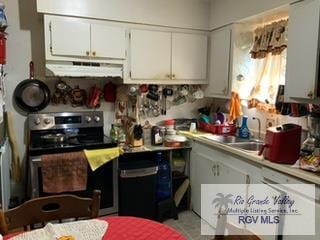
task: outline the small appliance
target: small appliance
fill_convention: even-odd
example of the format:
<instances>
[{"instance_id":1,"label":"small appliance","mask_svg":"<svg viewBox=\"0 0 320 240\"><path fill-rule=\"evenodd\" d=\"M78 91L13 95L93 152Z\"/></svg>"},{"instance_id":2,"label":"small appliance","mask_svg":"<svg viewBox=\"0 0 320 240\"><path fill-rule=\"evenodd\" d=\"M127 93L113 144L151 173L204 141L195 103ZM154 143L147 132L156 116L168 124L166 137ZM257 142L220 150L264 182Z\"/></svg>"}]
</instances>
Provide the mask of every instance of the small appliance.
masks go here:
<instances>
[{"instance_id":1,"label":"small appliance","mask_svg":"<svg viewBox=\"0 0 320 240\"><path fill-rule=\"evenodd\" d=\"M319 148L320 146L320 117L314 114L314 116L312 115L308 116L307 121L308 132L308 136L306 140L303 142L302 149L303 154L308 155L312 154L315 148Z\"/></svg>"},{"instance_id":2,"label":"small appliance","mask_svg":"<svg viewBox=\"0 0 320 240\"><path fill-rule=\"evenodd\" d=\"M284 124L277 126L268 128L266 134L265 143L259 153L260 156L263 153L264 158L272 162L288 164L292 164L296 162L300 156L301 133L302 129L301 126L294 124Z\"/></svg>"}]
</instances>

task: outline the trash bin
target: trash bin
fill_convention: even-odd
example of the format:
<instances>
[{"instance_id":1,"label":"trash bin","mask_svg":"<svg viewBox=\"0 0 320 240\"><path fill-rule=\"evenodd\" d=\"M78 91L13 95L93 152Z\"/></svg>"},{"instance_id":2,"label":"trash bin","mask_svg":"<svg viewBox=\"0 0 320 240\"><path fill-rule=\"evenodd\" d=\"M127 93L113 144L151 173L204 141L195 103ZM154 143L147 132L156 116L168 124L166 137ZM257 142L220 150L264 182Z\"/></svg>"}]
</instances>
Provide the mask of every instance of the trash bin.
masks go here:
<instances>
[{"instance_id":1,"label":"trash bin","mask_svg":"<svg viewBox=\"0 0 320 240\"><path fill-rule=\"evenodd\" d=\"M157 178L156 176L158 169L154 161L134 161L128 162L119 165L120 174L119 175L119 216L132 216L145 218L152 219L156 219L156 190Z\"/></svg>"}]
</instances>

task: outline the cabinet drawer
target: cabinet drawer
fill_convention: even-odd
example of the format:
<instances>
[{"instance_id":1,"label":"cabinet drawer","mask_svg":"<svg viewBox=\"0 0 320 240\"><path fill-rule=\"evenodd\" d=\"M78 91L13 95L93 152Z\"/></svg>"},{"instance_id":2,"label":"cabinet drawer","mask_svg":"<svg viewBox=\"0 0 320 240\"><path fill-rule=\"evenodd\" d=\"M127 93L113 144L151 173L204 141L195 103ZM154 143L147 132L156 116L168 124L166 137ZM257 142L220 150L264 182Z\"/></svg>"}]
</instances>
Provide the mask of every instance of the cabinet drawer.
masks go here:
<instances>
[{"instance_id":1,"label":"cabinet drawer","mask_svg":"<svg viewBox=\"0 0 320 240\"><path fill-rule=\"evenodd\" d=\"M287 175L270 169L265 167L263 167L261 171L261 174L264 179L270 180L275 183L286 184L313 184ZM315 193L315 197L317 202L319 202L320 200L320 191L319 186L316 186Z\"/></svg>"},{"instance_id":2,"label":"cabinet drawer","mask_svg":"<svg viewBox=\"0 0 320 240\"><path fill-rule=\"evenodd\" d=\"M262 167L261 172L263 178L266 179L270 180L273 182L283 184L306 184L307 182L298 179L294 177L292 177L270 169L265 167Z\"/></svg>"}]
</instances>

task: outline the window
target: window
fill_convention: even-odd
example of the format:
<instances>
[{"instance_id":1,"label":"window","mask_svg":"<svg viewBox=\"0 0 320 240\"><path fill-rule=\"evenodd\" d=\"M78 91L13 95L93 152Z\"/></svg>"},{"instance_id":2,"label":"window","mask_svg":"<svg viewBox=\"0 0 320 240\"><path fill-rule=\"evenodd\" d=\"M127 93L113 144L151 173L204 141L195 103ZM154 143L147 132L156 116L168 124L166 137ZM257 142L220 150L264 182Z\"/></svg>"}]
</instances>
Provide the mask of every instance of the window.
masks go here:
<instances>
[{"instance_id":1,"label":"window","mask_svg":"<svg viewBox=\"0 0 320 240\"><path fill-rule=\"evenodd\" d=\"M280 20L257 28L253 31L244 31L239 28L234 44L233 82L233 90L237 92L241 99L256 99L261 102L265 103L274 104L275 102L279 84L283 85L285 82L286 58L286 42L287 20Z\"/></svg>"}]
</instances>

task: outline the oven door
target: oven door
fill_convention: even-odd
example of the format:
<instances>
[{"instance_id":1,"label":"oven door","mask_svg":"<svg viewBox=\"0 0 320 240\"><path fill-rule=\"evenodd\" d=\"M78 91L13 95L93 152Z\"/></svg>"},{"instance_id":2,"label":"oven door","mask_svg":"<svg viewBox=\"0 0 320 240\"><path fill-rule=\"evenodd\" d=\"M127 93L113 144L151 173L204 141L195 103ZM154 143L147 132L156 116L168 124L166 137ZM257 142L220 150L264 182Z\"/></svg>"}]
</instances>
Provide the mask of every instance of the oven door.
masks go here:
<instances>
[{"instance_id":1,"label":"oven door","mask_svg":"<svg viewBox=\"0 0 320 240\"><path fill-rule=\"evenodd\" d=\"M118 179L117 175L118 169L118 158L105 164L93 172L88 167L88 175L87 188L85 191L73 192L67 192L70 194L74 194L78 196L85 197L92 197L93 190L97 189L101 190L101 201L99 215L104 215L118 212ZM35 157L30 157L30 184L31 198L33 198L50 195L51 194L44 193L42 189L41 161L41 156Z\"/></svg>"}]
</instances>

